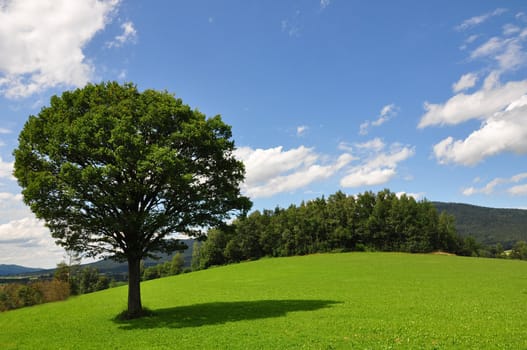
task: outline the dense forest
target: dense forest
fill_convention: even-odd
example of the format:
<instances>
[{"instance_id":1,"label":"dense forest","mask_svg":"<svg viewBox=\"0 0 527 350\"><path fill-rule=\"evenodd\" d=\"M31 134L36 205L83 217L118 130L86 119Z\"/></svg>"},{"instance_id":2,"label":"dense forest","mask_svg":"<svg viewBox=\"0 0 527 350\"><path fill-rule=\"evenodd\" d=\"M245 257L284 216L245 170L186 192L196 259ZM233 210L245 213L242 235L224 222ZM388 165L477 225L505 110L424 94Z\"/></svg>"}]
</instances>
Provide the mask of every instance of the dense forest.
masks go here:
<instances>
[{"instance_id":1,"label":"dense forest","mask_svg":"<svg viewBox=\"0 0 527 350\"><path fill-rule=\"evenodd\" d=\"M506 249L512 249L517 241L527 241L527 210L517 209L491 208L459 203L451 203L433 202L434 206L441 212L445 212L454 216L457 230L462 237L473 236L477 241L487 245L494 245L500 243Z\"/></svg>"},{"instance_id":2,"label":"dense forest","mask_svg":"<svg viewBox=\"0 0 527 350\"><path fill-rule=\"evenodd\" d=\"M374 250L379 251L424 252L443 251L463 255L476 255L480 246L472 237L463 238L457 234L453 215L439 213L434 205L426 200L417 201L412 197L404 195L398 196L386 189L377 193L367 192L354 196L349 196L340 191L326 198L319 198L283 209L255 211L246 217L235 220L232 224L222 228L209 231L208 238L201 246L195 245L193 255L193 269L204 268L211 266L268 256L277 257L336 251L357 251Z\"/></svg>"}]
</instances>

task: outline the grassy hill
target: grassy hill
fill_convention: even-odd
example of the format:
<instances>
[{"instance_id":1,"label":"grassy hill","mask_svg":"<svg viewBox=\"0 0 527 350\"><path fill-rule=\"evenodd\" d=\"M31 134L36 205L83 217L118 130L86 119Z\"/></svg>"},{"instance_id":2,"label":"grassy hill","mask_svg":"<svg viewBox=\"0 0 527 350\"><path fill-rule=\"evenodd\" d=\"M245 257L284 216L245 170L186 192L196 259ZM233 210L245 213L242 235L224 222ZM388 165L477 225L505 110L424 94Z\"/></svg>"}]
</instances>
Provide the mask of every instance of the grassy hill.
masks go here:
<instances>
[{"instance_id":1,"label":"grassy hill","mask_svg":"<svg viewBox=\"0 0 527 350\"><path fill-rule=\"evenodd\" d=\"M527 263L520 261L390 253L346 253L270 259L221 267L142 283L143 303L155 312L153 317L123 322L113 318L126 307L126 286L72 298L67 301L16 310L0 314L0 349L7 349L244 349L388 349L420 348L425 349L514 349L527 348L525 307L527 300Z\"/></svg>"},{"instance_id":2,"label":"grassy hill","mask_svg":"<svg viewBox=\"0 0 527 350\"><path fill-rule=\"evenodd\" d=\"M481 242L487 244L495 244L501 242L507 250L517 241L522 240L527 241L527 210L515 209L502 209L481 207L467 204L453 203L434 202L435 207L441 212L444 211L452 215L456 218L456 227L459 233L464 236L471 235Z\"/></svg>"}]
</instances>

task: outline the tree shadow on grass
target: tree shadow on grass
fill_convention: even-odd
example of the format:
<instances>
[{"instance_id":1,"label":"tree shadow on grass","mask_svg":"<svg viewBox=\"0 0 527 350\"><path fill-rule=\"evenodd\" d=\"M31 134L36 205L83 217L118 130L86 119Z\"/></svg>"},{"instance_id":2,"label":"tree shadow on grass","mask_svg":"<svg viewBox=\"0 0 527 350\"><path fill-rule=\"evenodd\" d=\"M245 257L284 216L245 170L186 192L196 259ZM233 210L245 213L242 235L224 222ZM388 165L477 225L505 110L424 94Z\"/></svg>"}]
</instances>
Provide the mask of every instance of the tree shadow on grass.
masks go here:
<instances>
[{"instance_id":1,"label":"tree shadow on grass","mask_svg":"<svg viewBox=\"0 0 527 350\"><path fill-rule=\"evenodd\" d=\"M213 325L239 321L281 317L291 312L313 311L329 307L340 302L325 300L259 300L257 301L219 302L198 304L185 306L153 310L150 316L144 317L139 319L125 320L121 320L115 319L114 322L121 324L120 328L126 330L161 328L177 328L198 327L206 325Z\"/></svg>"}]
</instances>

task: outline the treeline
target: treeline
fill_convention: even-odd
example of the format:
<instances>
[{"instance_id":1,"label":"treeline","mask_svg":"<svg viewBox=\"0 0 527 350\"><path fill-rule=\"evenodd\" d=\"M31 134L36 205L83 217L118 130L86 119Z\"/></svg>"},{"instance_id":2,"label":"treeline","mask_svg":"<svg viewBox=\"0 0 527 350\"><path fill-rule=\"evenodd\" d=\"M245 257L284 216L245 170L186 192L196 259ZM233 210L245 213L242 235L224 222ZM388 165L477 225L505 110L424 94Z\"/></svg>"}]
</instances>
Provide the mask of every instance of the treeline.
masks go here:
<instances>
[{"instance_id":1,"label":"treeline","mask_svg":"<svg viewBox=\"0 0 527 350\"><path fill-rule=\"evenodd\" d=\"M177 275L184 272L190 272L190 269L185 269L185 263L183 254L181 252L177 252L170 261L144 268L144 263L142 263L141 268L141 272L142 280L148 280Z\"/></svg>"},{"instance_id":2,"label":"treeline","mask_svg":"<svg viewBox=\"0 0 527 350\"><path fill-rule=\"evenodd\" d=\"M57 265L57 269L55 270L54 279L68 283L70 288L70 295L77 295L90 293L101 290L108 289L110 286L111 281L107 276L100 274L96 268L90 267L86 267L82 268L76 264L69 265L63 262L62 262Z\"/></svg>"},{"instance_id":3,"label":"treeline","mask_svg":"<svg viewBox=\"0 0 527 350\"><path fill-rule=\"evenodd\" d=\"M349 196L340 191L326 198L319 198L283 209L256 211L246 217L235 220L232 224L221 229L209 230L207 241L194 247L192 265L193 270L267 256L278 257L337 251L394 251L420 253L443 251L461 255L477 255L480 247L474 239L470 237L464 239L457 234L453 216L438 212L430 201L417 201L412 197L404 195L398 196L387 189L377 193L367 192L354 196Z\"/></svg>"},{"instance_id":4,"label":"treeline","mask_svg":"<svg viewBox=\"0 0 527 350\"><path fill-rule=\"evenodd\" d=\"M71 295L76 295L89 293L109 288L111 283L109 278L101 274L94 268L89 267L85 268L81 268L75 265L68 265L64 263L58 264L53 277L51 280L41 279L24 283L8 283L4 285L0 285L0 312L44 303L65 300Z\"/></svg>"},{"instance_id":5,"label":"treeline","mask_svg":"<svg viewBox=\"0 0 527 350\"><path fill-rule=\"evenodd\" d=\"M26 284L16 283L11 283L0 286L0 312L18 308L67 299L70 294L69 283L54 279L50 281L34 281Z\"/></svg>"}]
</instances>

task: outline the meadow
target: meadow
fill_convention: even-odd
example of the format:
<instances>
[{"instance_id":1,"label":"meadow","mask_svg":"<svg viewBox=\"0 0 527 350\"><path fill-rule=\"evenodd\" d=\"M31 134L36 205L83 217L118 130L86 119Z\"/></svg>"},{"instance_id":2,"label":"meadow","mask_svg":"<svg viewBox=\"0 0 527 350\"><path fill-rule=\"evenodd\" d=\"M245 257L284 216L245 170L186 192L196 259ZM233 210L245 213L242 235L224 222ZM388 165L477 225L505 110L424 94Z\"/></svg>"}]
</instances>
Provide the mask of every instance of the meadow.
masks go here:
<instances>
[{"instance_id":1,"label":"meadow","mask_svg":"<svg viewBox=\"0 0 527 350\"><path fill-rule=\"evenodd\" d=\"M119 321L114 317L126 307L126 286L71 298L65 301L0 313L0 349L296 349L527 349L527 263L523 261L471 258L436 255L389 253L343 253L267 259L215 268L142 283L143 304L153 312L153 316L129 321Z\"/></svg>"}]
</instances>

